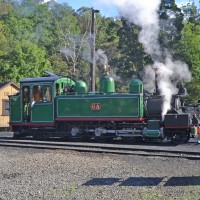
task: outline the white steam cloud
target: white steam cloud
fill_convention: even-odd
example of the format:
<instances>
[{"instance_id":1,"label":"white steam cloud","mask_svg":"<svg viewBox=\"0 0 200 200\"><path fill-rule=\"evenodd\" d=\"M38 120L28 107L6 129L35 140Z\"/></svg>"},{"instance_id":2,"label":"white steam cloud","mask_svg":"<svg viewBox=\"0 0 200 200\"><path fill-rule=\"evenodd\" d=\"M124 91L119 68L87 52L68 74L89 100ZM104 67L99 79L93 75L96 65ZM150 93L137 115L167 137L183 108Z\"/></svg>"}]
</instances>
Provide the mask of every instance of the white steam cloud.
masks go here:
<instances>
[{"instance_id":1,"label":"white steam cloud","mask_svg":"<svg viewBox=\"0 0 200 200\"><path fill-rule=\"evenodd\" d=\"M113 0L98 0L98 3L101 4L113 5L117 7L121 15L126 18L131 22L139 26L141 29L138 40L143 46L145 52L150 55L154 63L152 66L145 67L144 82L145 89L149 90L151 93L155 88L155 70L157 74L158 89L160 90L160 94L164 96L163 111L162 116L167 113L170 108L171 99L173 94L177 94L178 89L176 87L177 81L191 81L191 75L186 64L180 61L174 61L171 55L168 51L162 52L159 42L159 34L160 30L159 21L158 11L160 6L161 0Z\"/></svg>"},{"instance_id":2,"label":"white steam cloud","mask_svg":"<svg viewBox=\"0 0 200 200\"><path fill-rule=\"evenodd\" d=\"M99 0L99 3L110 5L116 5L118 9L120 14L131 22L141 27L142 29L139 35L139 40L143 45L145 52L152 56L152 59L156 59L160 54L161 53L158 41L159 31L159 22L157 12L159 8L160 4L160 0L148 0L148 2L145 0L139 0L141 1L135 0Z\"/></svg>"},{"instance_id":3,"label":"white steam cloud","mask_svg":"<svg viewBox=\"0 0 200 200\"><path fill-rule=\"evenodd\" d=\"M188 71L188 67L184 62L178 61L173 61L169 53L166 58L164 63L156 62L151 66L152 65L145 67L144 81L144 86L149 92L153 93L155 89L155 72L157 76L157 78L158 88L161 94L162 96L163 94L164 99L163 103L162 116L164 116L170 108L170 104L172 96L173 95L178 93L178 90L176 86L178 82L186 81L187 82L191 81L191 74L189 70Z\"/></svg>"},{"instance_id":4,"label":"white steam cloud","mask_svg":"<svg viewBox=\"0 0 200 200\"><path fill-rule=\"evenodd\" d=\"M98 49L95 54L96 63L98 66L107 65L108 63L108 59L105 53L106 52L101 49Z\"/></svg>"}]
</instances>

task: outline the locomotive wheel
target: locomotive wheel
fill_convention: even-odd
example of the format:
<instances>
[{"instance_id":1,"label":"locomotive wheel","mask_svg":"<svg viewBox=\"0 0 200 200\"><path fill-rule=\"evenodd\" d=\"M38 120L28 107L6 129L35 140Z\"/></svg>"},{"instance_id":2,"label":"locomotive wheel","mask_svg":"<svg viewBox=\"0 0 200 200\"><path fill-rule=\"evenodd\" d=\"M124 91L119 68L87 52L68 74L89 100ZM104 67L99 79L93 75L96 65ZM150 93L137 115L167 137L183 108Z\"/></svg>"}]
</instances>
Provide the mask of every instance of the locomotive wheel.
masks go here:
<instances>
[{"instance_id":1,"label":"locomotive wheel","mask_svg":"<svg viewBox=\"0 0 200 200\"><path fill-rule=\"evenodd\" d=\"M190 134L188 134L185 140L185 144L186 143L190 140Z\"/></svg>"},{"instance_id":2,"label":"locomotive wheel","mask_svg":"<svg viewBox=\"0 0 200 200\"><path fill-rule=\"evenodd\" d=\"M139 136L140 137L134 137L133 140L134 143L140 143L144 142L144 138Z\"/></svg>"},{"instance_id":3,"label":"locomotive wheel","mask_svg":"<svg viewBox=\"0 0 200 200\"><path fill-rule=\"evenodd\" d=\"M106 129L105 129L102 127L97 127L99 128L95 128L95 133L94 131L95 137L100 138L101 138L104 133L106 133Z\"/></svg>"},{"instance_id":4,"label":"locomotive wheel","mask_svg":"<svg viewBox=\"0 0 200 200\"><path fill-rule=\"evenodd\" d=\"M176 134L172 137L171 138L172 143L177 144L181 144L181 139L180 135L176 135ZM183 143L183 142L182 141L182 143Z\"/></svg>"},{"instance_id":5,"label":"locomotive wheel","mask_svg":"<svg viewBox=\"0 0 200 200\"><path fill-rule=\"evenodd\" d=\"M33 139L35 140L39 140L39 136L38 133L33 133Z\"/></svg>"},{"instance_id":6,"label":"locomotive wheel","mask_svg":"<svg viewBox=\"0 0 200 200\"><path fill-rule=\"evenodd\" d=\"M21 135L20 136L20 131L15 131L13 135L13 139L20 139Z\"/></svg>"},{"instance_id":7,"label":"locomotive wheel","mask_svg":"<svg viewBox=\"0 0 200 200\"><path fill-rule=\"evenodd\" d=\"M106 137L100 136L98 137L93 137L94 142L101 143L109 143L113 141L113 138L111 137Z\"/></svg>"},{"instance_id":8,"label":"locomotive wheel","mask_svg":"<svg viewBox=\"0 0 200 200\"><path fill-rule=\"evenodd\" d=\"M25 137L26 135L26 133L22 130L18 130L16 131L15 131L13 135L13 139L20 139Z\"/></svg>"},{"instance_id":9,"label":"locomotive wheel","mask_svg":"<svg viewBox=\"0 0 200 200\"><path fill-rule=\"evenodd\" d=\"M187 135L175 134L171 137L171 139L172 143L177 144L182 144L188 142L190 138L190 135L189 137L187 133Z\"/></svg>"},{"instance_id":10,"label":"locomotive wheel","mask_svg":"<svg viewBox=\"0 0 200 200\"><path fill-rule=\"evenodd\" d=\"M113 137L106 137L104 138L105 142L109 143L113 142Z\"/></svg>"},{"instance_id":11,"label":"locomotive wheel","mask_svg":"<svg viewBox=\"0 0 200 200\"><path fill-rule=\"evenodd\" d=\"M71 130L71 137L77 137L79 133L79 128L77 127L73 127Z\"/></svg>"}]
</instances>

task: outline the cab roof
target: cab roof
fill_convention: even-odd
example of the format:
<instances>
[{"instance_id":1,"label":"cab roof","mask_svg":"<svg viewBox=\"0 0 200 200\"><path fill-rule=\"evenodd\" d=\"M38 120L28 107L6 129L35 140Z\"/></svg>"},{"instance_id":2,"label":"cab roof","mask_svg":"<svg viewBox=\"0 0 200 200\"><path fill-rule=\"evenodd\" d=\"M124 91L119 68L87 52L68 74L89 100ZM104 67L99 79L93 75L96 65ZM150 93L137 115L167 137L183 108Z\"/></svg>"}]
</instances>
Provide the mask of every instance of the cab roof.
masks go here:
<instances>
[{"instance_id":1,"label":"cab roof","mask_svg":"<svg viewBox=\"0 0 200 200\"><path fill-rule=\"evenodd\" d=\"M48 76L50 77L45 77L31 78L26 78L21 80L20 83L24 83L39 82L54 82L61 78L60 76Z\"/></svg>"},{"instance_id":2,"label":"cab roof","mask_svg":"<svg viewBox=\"0 0 200 200\"><path fill-rule=\"evenodd\" d=\"M61 78L61 77L57 75L52 72L48 71L43 71L47 76L35 78L26 78L21 80L20 83L24 83L39 82L52 82L56 81Z\"/></svg>"}]
</instances>

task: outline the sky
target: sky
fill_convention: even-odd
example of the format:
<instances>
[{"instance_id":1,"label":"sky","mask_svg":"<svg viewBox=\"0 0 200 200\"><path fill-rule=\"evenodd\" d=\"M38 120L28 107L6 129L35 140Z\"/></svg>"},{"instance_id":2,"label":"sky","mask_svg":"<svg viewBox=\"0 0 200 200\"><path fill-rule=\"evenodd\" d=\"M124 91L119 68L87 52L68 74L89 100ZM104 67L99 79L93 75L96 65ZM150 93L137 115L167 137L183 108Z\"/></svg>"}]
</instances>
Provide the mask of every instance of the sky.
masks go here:
<instances>
[{"instance_id":1,"label":"sky","mask_svg":"<svg viewBox=\"0 0 200 200\"><path fill-rule=\"evenodd\" d=\"M112 6L113 7L109 7L98 3L97 2L96 0L56 0L60 3L66 3L70 6L75 10L76 10L83 6L87 7L92 8L92 7L97 10L100 10L100 13L104 16L109 17L113 17L118 15L117 9L116 8Z\"/></svg>"},{"instance_id":2,"label":"sky","mask_svg":"<svg viewBox=\"0 0 200 200\"><path fill-rule=\"evenodd\" d=\"M76 10L83 6L88 7L94 8L95 9L100 10L100 13L104 16L109 17L113 17L118 15L118 13L117 9L113 6L108 7L108 6L97 3L97 0L56 0L60 3L66 3L70 6L75 10ZM185 4L191 0L176 0L176 2L178 5ZM198 4L198 0L194 0L196 4L197 6Z\"/></svg>"}]
</instances>

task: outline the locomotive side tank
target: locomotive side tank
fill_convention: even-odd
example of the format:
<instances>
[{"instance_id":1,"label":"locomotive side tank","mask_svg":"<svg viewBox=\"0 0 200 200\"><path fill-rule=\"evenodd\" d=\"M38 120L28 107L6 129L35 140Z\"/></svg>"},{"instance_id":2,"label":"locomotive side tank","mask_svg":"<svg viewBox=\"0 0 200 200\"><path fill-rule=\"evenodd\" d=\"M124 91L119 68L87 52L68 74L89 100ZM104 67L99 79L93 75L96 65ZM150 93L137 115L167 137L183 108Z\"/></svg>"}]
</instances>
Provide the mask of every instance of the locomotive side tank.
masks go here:
<instances>
[{"instance_id":1,"label":"locomotive side tank","mask_svg":"<svg viewBox=\"0 0 200 200\"><path fill-rule=\"evenodd\" d=\"M121 120L128 121L135 121L138 119L143 118L143 105L139 102L141 102L143 98L142 94L138 95L124 94L125 95L115 94L110 95L106 94L104 95L84 95L80 96L80 95L67 96L67 97L63 96L59 96L56 101L57 107L57 116L56 120L62 118L73 120L84 120L104 121L108 120L113 121L117 121Z\"/></svg>"},{"instance_id":2,"label":"locomotive side tank","mask_svg":"<svg viewBox=\"0 0 200 200\"><path fill-rule=\"evenodd\" d=\"M76 135L85 134L85 132L89 132L89 134L95 137L99 136L110 137L112 136L113 138L120 135L127 136L135 133L138 135L142 136L142 129L136 130L129 125L135 123L139 123L144 122L143 93L129 93L123 94L115 93L115 89L114 80L107 75L100 78L100 92L98 93L83 94L81 95L76 94L74 95L60 96L56 98L57 112L56 110L57 115L55 120L58 122L58 126L62 126L62 122L67 122L70 124L70 128L68 128L68 132L74 135L74 130L79 130ZM103 130L101 135L98 130Z\"/></svg>"}]
</instances>

